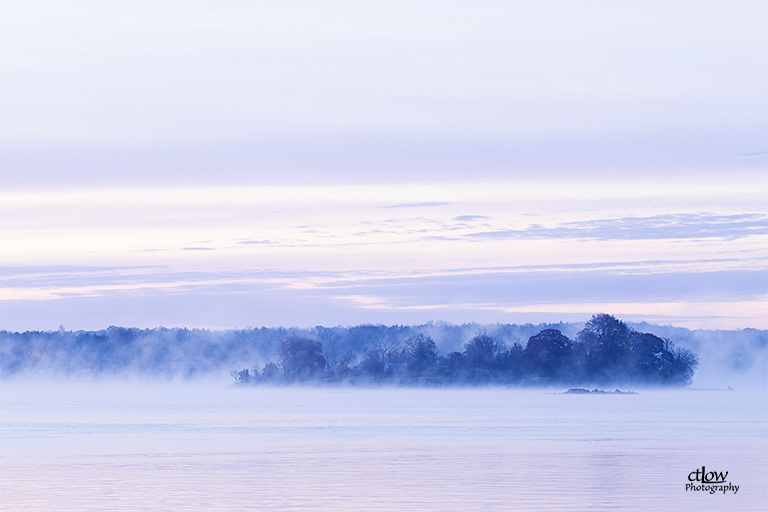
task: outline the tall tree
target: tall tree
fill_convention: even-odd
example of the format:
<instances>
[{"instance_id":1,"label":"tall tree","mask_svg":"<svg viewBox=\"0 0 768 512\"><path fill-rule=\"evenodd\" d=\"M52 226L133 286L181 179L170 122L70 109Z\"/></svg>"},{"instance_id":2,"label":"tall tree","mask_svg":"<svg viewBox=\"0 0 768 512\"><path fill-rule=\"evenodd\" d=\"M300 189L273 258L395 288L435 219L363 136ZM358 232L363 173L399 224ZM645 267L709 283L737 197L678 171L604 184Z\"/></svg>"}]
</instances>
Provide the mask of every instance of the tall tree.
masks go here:
<instances>
[{"instance_id":1,"label":"tall tree","mask_svg":"<svg viewBox=\"0 0 768 512\"><path fill-rule=\"evenodd\" d=\"M630 335L632 331L625 323L608 314L596 314L585 325L584 329L577 333L577 342L581 344L586 354L588 374L593 377L603 377L612 372L625 373L631 364Z\"/></svg>"},{"instance_id":2,"label":"tall tree","mask_svg":"<svg viewBox=\"0 0 768 512\"><path fill-rule=\"evenodd\" d=\"M502 342L495 337L488 335L485 331L481 331L469 341L464 350L465 362L468 368L473 369L489 370L494 369L498 366L499 361L499 357L503 352L505 347Z\"/></svg>"},{"instance_id":3,"label":"tall tree","mask_svg":"<svg viewBox=\"0 0 768 512\"><path fill-rule=\"evenodd\" d=\"M630 346L634 361L634 370L638 380L649 382L659 382L668 379L671 373L673 356L669 349L669 341L649 333L632 332L630 335Z\"/></svg>"},{"instance_id":4,"label":"tall tree","mask_svg":"<svg viewBox=\"0 0 768 512\"><path fill-rule=\"evenodd\" d=\"M326 364L326 360L323 354L323 348L322 343L307 338L299 337L288 337L281 342L280 349L280 358L284 377L289 380L304 380L317 377L325 370Z\"/></svg>"},{"instance_id":5,"label":"tall tree","mask_svg":"<svg viewBox=\"0 0 768 512\"><path fill-rule=\"evenodd\" d=\"M532 371L543 377L551 378L559 374L570 360L573 353L573 343L557 329L546 329L529 338L525 351L525 360Z\"/></svg>"},{"instance_id":6,"label":"tall tree","mask_svg":"<svg viewBox=\"0 0 768 512\"><path fill-rule=\"evenodd\" d=\"M438 350L436 345L432 338L423 334L418 334L408 338L405 343L406 361L408 371L414 374L420 374L432 368L436 365L438 358Z\"/></svg>"}]
</instances>

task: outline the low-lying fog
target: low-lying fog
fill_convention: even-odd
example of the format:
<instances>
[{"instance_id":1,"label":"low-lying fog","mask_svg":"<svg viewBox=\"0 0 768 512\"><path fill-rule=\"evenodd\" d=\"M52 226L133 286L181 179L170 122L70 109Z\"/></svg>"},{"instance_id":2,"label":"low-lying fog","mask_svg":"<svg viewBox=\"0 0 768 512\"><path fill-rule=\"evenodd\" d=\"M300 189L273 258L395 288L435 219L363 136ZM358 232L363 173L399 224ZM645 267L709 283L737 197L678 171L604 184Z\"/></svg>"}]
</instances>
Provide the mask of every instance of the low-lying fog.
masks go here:
<instances>
[{"instance_id":1,"label":"low-lying fog","mask_svg":"<svg viewBox=\"0 0 768 512\"><path fill-rule=\"evenodd\" d=\"M487 510L532 509L597 511L614 508L631 511L664 510L758 510L768 501L768 401L766 331L696 331L644 324L632 326L636 332L653 333L696 355L699 362L690 387L619 384L622 393L564 393L573 386L528 380L524 386L460 385L424 387L422 381L395 380L371 386L359 381L316 379L290 385L236 385L231 373L273 362L281 340L290 335L323 340L323 360L339 363L343 353L364 351L374 343L393 342L382 333L434 338L439 355L459 352L482 331L503 356L544 328L559 330L563 339L575 339L584 324L461 326L430 324L412 327L359 326L355 328L291 330L210 331L110 329L94 333L2 333L3 378L0 382L0 503L7 510L240 510L257 507L261 510ZM704 466L710 471L728 472L727 481L712 492L691 490L689 476Z\"/></svg>"},{"instance_id":2,"label":"low-lying fog","mask_svg":"<svg viewBox=\"0 0 768 512\"><path fill-rule=\"evenodd\" d=\"M370 350L402 355L389 361L392 367L402 367L408 340L420 336L431 343L438 358L464 353L479 333L489 337L501 358L510 349L526 350L530 338L546 329L561 331L563 340L577 341L584 324L561 324L533 325L426 324L415 326L362 326L301 329L266 328L235 331L215 331L159 328L150 330L115 328L92 332L73 332L67 331L14 333L0 332L0 377L5 388L12 382L18 382L20 390L50 382L59 387L64 381L99 382L106 378L118 378L131 382L130 389L140 382L176 382L202 389L208 386L217 387L235 383L230 373L250 369L252 376L264 369L266 364L275 363L275 370L281 372L281 343L291 336L316 343L317 356L325 366L324 374L305 379L307 386L323 381L333 385L343 384L345 379L339 378L339 368L361 368ZM768 331L749 329L727 331L695 330L648 324L626 324L614 318L619 326L628 326L631 332L652 333L657 341L669 339L671 350L685 350L696 356L698 364L693 373L690 388L707 388L768 389ZM573 384L610 386L612 381L590 382L582 376L581 381L560 376L549 380L557 388ZM527 386L540 386L548 384L533 373L505 383ZM639 387L630 379L616 379L624 386ZM512 364L508 372L525 372ZM389 379L390 385L404 380ZM635 378L634 382L654 383ZM449 364L446 358L437 364Z\"/></svg>"}]
</instances>

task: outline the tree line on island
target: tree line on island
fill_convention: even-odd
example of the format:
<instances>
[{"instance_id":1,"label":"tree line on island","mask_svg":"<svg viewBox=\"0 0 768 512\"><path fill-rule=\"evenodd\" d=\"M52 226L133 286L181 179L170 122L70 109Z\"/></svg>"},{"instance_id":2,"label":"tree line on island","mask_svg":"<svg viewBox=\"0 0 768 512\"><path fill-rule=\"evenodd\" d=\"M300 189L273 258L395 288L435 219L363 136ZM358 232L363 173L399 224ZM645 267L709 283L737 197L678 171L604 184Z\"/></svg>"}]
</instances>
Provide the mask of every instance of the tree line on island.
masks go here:
<instances>
[{"instance_id":1,"label":"tree line on island","mask_svg":"<svg viewBox=\"0 0 768 512\"><path fill-rule=\"evenodd\" d=\"M276 361L269 361L262 367L230 372L237 385L330 382L355 384L464 385L492 384L503 385L563 385L628 383L665 386L683 386L690 383L698 363L697 356L688 349L675 347L668 339L636 331L623 322L608 314L593 315L572 341L558 329L544 329L529 338L525 346L517 342L507 345L497 336L480 331L464 345L463 351L454 351L441 355L433 338L423 333L413 334L402 340L384 331L361 354L350 350L337 360L325 352L322 341L302 336L287 336L280 342Z\"/></svg>"},{"instance_id":2,"label":"tree line on island","mask_svg":"<svg viewBox=\"0 0 768 512\"><path fill-rule=\"evenodd\" d=\"M435 385L539 385L633 383L656 385L683 385L689 382L697 365L697 358L691 351L673 346L669 338L699 352L708 346L708 358L716 352L723 367L742 373L754 361L764 360L768 344L768 332L751 329L736 331L692 331L678 327L636 324L634 328L609 315L596 315L588 323L510 324L452 324L438 321L419 325L366 325L326 327L268 327L222 330L158 327L149 329L113 327L95 331L70 331L62 327L55 331L0 332L0 379L27 376L52 379L126 376L155 379L184 379L233 373L238 385L255 384L325 383Z\"/></svg>"}]
</instances>

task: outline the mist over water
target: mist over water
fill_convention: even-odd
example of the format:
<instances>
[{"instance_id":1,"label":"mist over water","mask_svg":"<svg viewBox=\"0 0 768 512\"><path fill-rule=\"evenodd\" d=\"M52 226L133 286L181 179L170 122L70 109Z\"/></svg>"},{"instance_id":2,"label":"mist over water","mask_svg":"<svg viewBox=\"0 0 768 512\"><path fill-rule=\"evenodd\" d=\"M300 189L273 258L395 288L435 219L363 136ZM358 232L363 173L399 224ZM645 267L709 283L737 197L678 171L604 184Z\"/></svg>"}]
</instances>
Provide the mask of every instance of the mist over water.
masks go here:
<instances>
[{"instance_id":1,"label":"mist over water","mask_svg":"<svg viewBox=\"0 0 768 512\"><path fill-rule=\"evenodd\" d=\"M690 330L666 326L654 326L647 324L634 324L638 330L646 330L659 336L675 340L676 344L690 349L698 355L700 363L693 378L692 388L725 388L729 387L750 389L759 392L768 390L768 331L752 329L745 329L736 331L714 330Z\"/></svg>"},{"instance_id":2,"label":"mist over water","mask_svg":"<svg viewBox=\"0 0 768 512\"><path fill-rule=\"evenodd\" d=\"M3 386L1 483L4 510L62 510L240 510L253 507L268 510L507 510L512 509L577 510L678 510L694 508L705 510L758 510L768 497L768 466L765 459L767 406L765 393L736 391L642 390L636 395L563 395L550 390L483 388L460 389L276 388L233 388L211 382L160 383L119 381L57 385L17 381ZM740 488L736 494L685 492L688 474L704 465L710 470L729 471L728 480Z\"/></svg>"},{"instance_id":3,"label":"mist over water","mask_svg":"<svg viewBox=\"0 0 768 512\"><path fill-rule=\"evenodd\" d=\"M518 345L525 350L529 338L546 329L556 329L573 341L584 327L584 323L532 324L455 324L431 323L409 326L360 325L352 327L270 328L218 331L194 329L163 329L142 330L111 327L101 331L68 331L12 333L0 331L0 368L3 381L22 379L27 381L72 380L85 382L116 377L136 383L148 380L189 382L213 379L225 383L233 383L230 372L250 369L253 376L269 362L280 364L280 343L291 336L320 342L327 374L332 374L341 360L350 359L349 366L362 365L365 354L386 337L402 351L407 338L422 335L433 339L438 356L443 357L455 352L462 352L478 333L485 333L507 348ZM731 330L696 330L644 323L627 323L628 327L636 332L646 332L671 341L673 346L689 350L698 357L698 366L693 374L691 386L695 388L727 388L768 389L768 331L753 329ZM546 383L525 380L511 381L519 385L541 385ZM616 383L625 384L620 378Z\"/></svg>"},{"instance_id":4,"label":"mist over water","mask_svg":"<svg viewBox=\"0 0 768 512\"><path fill-rule=\"evenodd\" d=\"M702 361L691 388L621 387L636 394L563 394L567 387L464 387L438 388L329 384L234 386L227 371L238 359L223 359L220 365L196 374L147 372L146 359L137 359L114 375L92 372L54 373L52 361L0 381L0 502L5 510L241 510L255 507L261 510L631 510L759 510L768 497L768 389L765 385L765 331L694 331L638 323L634 328L670 337L683 346L694 348ZM690 473L702 467L728 473L728 490L722 492L686 491ZM456 326L455 337L442 336L450 326L430 323L422 332L441 340L441 350L459 349L464 338L477 333L477 326ZM484 326L490 334L515 339L542 326ZM562 324L563 331L572 337L583 325ZM223 342L234 334L208 333Z\"/></svg>"}]
</instances>

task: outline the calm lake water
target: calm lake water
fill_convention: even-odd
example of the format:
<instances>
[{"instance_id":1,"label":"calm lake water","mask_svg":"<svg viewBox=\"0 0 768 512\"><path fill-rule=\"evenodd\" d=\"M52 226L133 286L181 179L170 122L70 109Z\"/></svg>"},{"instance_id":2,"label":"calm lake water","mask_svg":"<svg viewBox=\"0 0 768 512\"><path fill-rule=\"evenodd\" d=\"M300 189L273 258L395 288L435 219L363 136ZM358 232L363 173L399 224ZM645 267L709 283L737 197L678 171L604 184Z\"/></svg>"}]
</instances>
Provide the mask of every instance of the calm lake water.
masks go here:
<instances>
[{"instance_id":1,"label":"calm lake water","mask_svg":"<svg viewBox=\"0 0 768 512\"><path fill-rule=\"evenodd\" d=\"M0 483L2 510L46 511L135 510L624 510L765 510L768 503L768 400L765 392L640 390L638 395L562 395L540 390L492 389L239 389L194 385L108 385L36 387L16 383L2 385ZM728 472L727 481L739 487L736 493L685 491L689 474L703 466L709 471Z\"/></svg>"}]
</instances>

